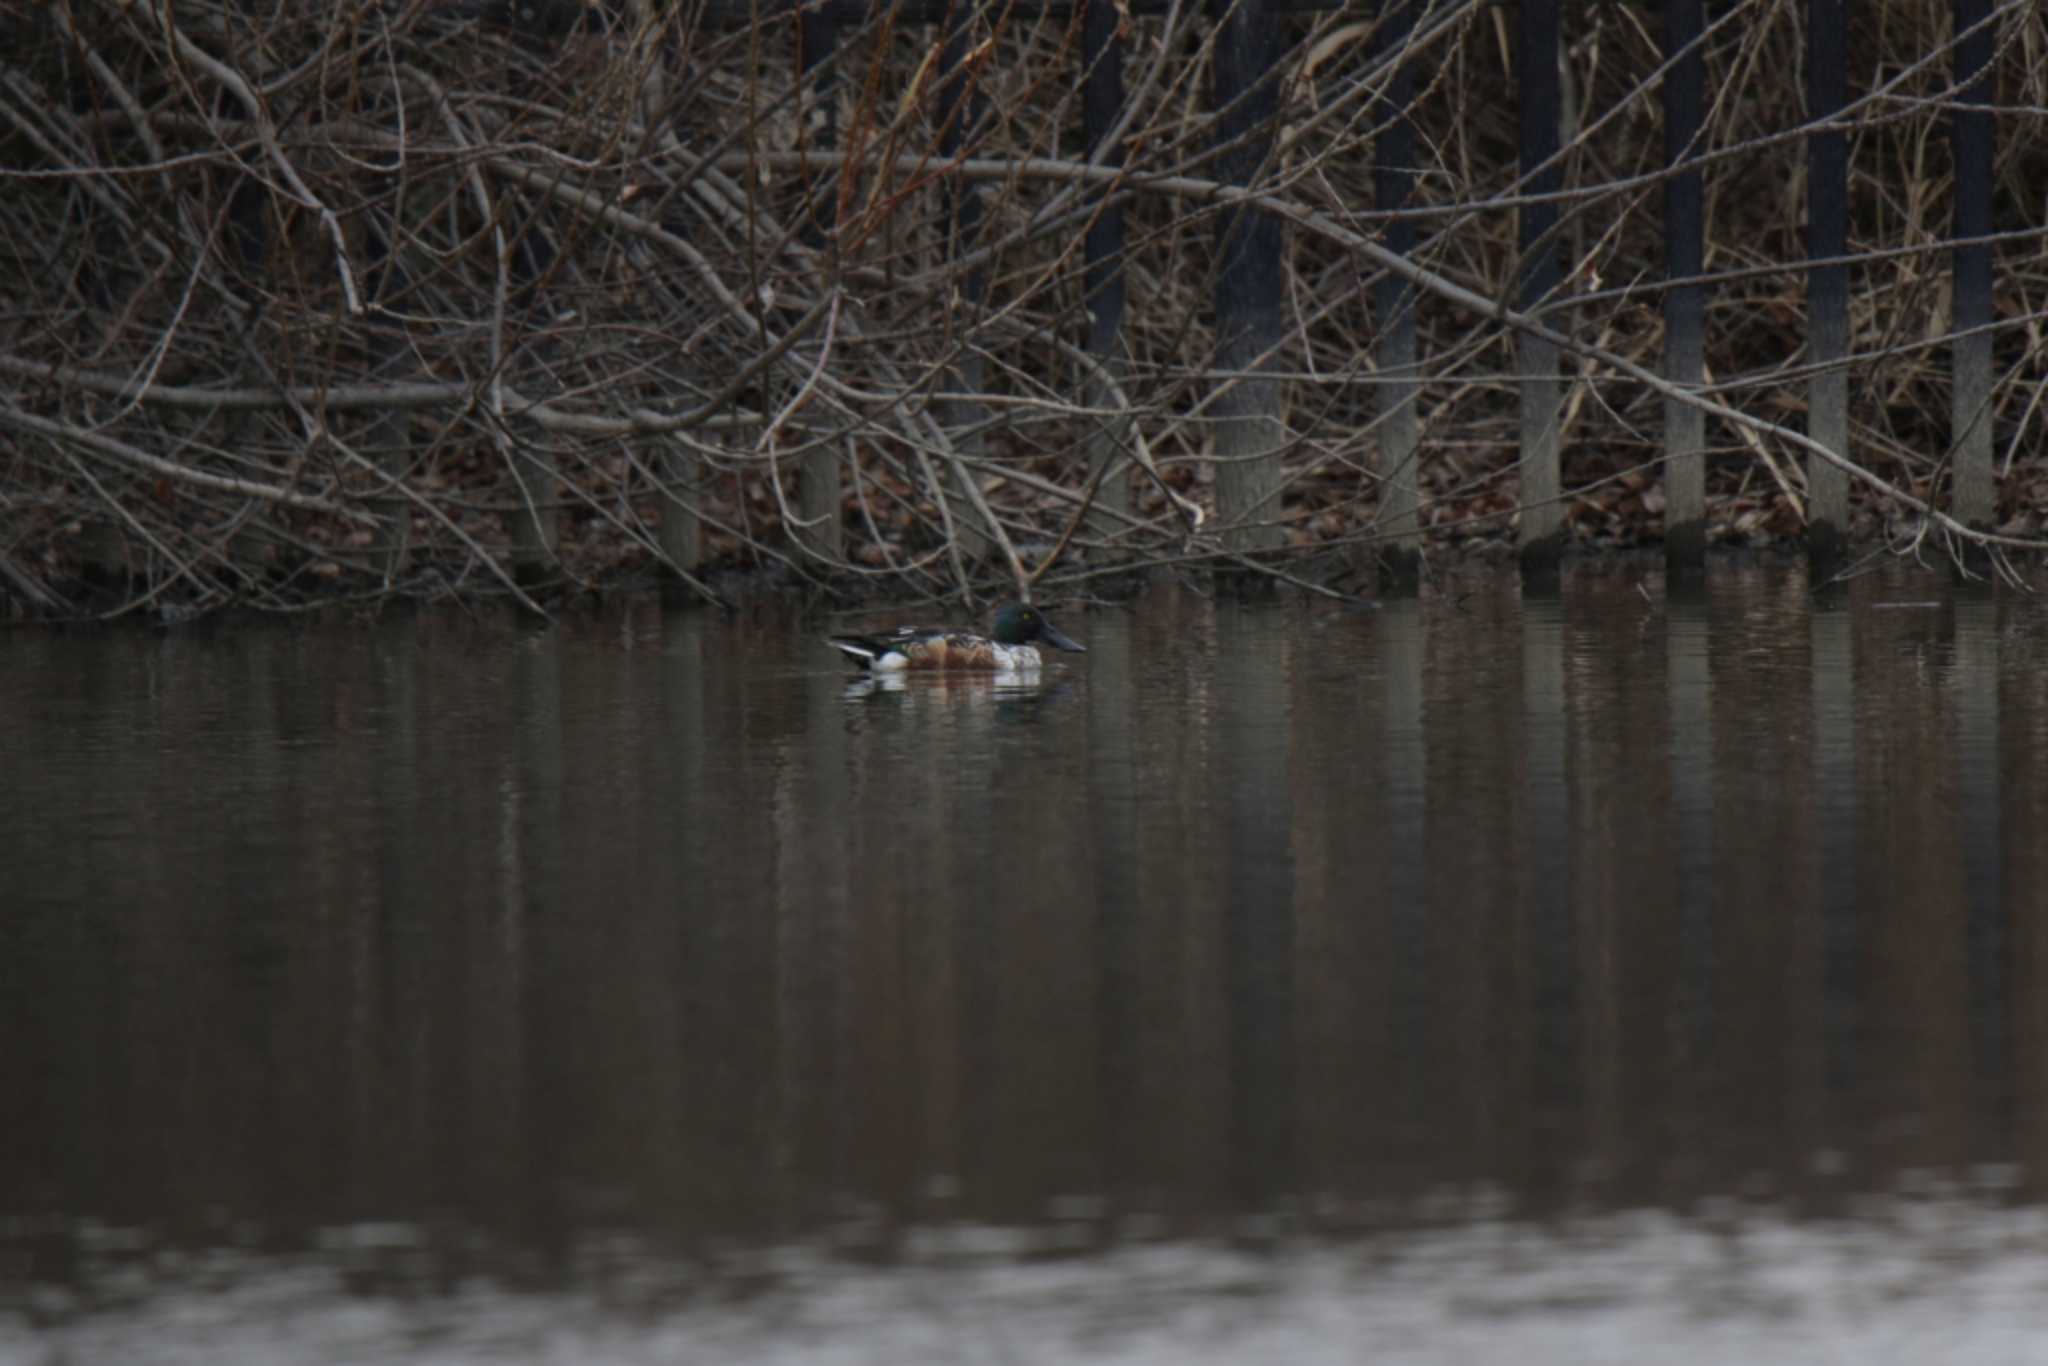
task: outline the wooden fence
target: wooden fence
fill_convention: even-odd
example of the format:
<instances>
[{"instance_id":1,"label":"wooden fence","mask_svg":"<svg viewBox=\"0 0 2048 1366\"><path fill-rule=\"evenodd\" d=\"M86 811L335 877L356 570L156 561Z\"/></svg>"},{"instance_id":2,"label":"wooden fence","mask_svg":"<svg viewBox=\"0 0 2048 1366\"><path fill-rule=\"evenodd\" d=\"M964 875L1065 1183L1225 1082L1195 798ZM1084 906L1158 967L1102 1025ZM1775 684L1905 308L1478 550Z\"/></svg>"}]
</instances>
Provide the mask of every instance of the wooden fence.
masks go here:
<instances>
[{"instance_id":1,"label":"wooden fence","mask_svg":"<svg viewBox=\"0 0 2048 1366\"><path fill-rule=\"evenodd\" d=\"M1270 543L1272 528L1258 519L1280 480L1276 454L1285 444L1279 383L1256 378L1284 337L1282 218L1262 210L1258 198L1272 170L1286 14L1330 9L1314 0L1240 0L1217 5L1213 92L1219 179L1246 192L1222 221L1213 370L1236 377L1215 413L1218 518L1247 547ZM1560 237L1560 210L1590 193L1564 184L1563 33L1560 0L1521 0L1513 8L1520 178L1512 189L1519 223L1515 306L1491 310L1517 332L1521 403L1519 543L1525 568L1546 573L1564 546L1561 352L1604 358L1545 319L1572 302ZM1705 0L1660 0L1662 67L1646 78L1662 86L1664 281L1644 287L1661 298L1665 547L1672 568L1697 569L1706 553L1706 418L1740 419L1706 385L1707 302L1715 281L1706 264L1702 179L1707 21ZM1847 0L1804 0L1805 166L1807 224L1808 410L1804 436L1810 548L1827 562L1839 556L1848 525L1851 460L1849 277L1856 260L1849 239ZM1952 465L1947 514L1956 529L1993 526L1993 280L1994 46L1999 24L2021 8L1988 0L1952 0L1953 42L1926 58L1949 66L1945 106L1952 160L1951 302ZM1443 279L1414 279L1385 263L1372 284L1381 400L1374 470L1381 482L1382 565L1396 582L1413 583L1419 542L1415 467L1422 455L1414 406L1427 359L1416 350L1416 291L1433 287L1457 303L1474 302ZM1416 244L1416 219L1404 214L1418 171L1410 104L1425 36L1462 20L1473 4L1392 0L1378 7L1370 71L1388 114L1373 142L1373 183L1384 251L1405 259ZM1124 151L1109 135L1123 115L1121 19L1178 7L1149 3L1088 4L1082 56L1088 155L1099 166L1122 167ZM1085 240L1090 354L1113 375L1124 303L1122 207L1108 201ZM803 11L805 65L818 69L844 25L874 22L859 4L843 0ZM967 155L963 130L978 124L967 81L945 84L943 157ZM973 50L974 12L939 5L946 34L942 71L957 72ZM958 235L971 236L979 208L972 188L954 199ZM977 276L967 300L980 304L984 282ZM1716 23L1740 17L1735 4Z\"/></svg>"},{"instance_id":2,"label":"wooden fence","mask_svg":"<svg viewBox=\"0 0 2048 1366\"><path fill-rule=\"evenodd\" d=\"M1716 538L1712 484L1764 470L1770 507L1831 561L1864 514L1982 548L2037 547L2048 499L2000 477L2039 463L2048 285L2048 24L2033 1L1590 4L1409 0L1368 8L1294 0L959 3L486 4L291 11L292 29L227 4L74 4L0 22L21 64L3 75L14 317L0 346L0 426L19 443L6 487L21 514L0 555L5 590L48 610L56 597L34 558L95 523L206 603L273 592L228 546L258 538L270 563L406 586L418 537L435 541L441 578L543 579L567 562L565 521L597 526L700 592L707 535L789 571L886 574L944 593L993 561L1015 585L1078 583L1133 559L1233 566L1281 547L1351 546L1394 586L1413 585L1428 538L1511 522L1526 569L1548 575L1605 489L1659 505L1670 566L1692 571ZM1945 389L1945 430L1896 416L1898 392ZM510 501L479 499L448 472L497 462ZM1603 164L1639 124L1662 154ZM1514 455L1497 470L1462 445L1477 422L1488 446ZM1585 423L1599 419L1610 452L1589 468Z\"/></svg>"}]
</instances>

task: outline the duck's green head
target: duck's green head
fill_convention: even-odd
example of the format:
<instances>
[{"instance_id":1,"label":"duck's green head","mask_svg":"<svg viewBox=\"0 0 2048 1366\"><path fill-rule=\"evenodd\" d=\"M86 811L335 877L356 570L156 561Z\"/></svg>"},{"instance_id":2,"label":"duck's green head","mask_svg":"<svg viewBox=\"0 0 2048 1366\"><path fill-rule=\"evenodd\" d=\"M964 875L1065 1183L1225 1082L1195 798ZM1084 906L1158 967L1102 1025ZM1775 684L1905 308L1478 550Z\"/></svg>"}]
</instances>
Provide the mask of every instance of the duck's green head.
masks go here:
<instances>
[{"instance_id":1,"label":"duck's green head","mask_svg":"<svg viewBox=\"0 0 2048 1366\"><path fill-rule=\"evenodd\" d=\"M1017 646L1040 640L1059 649L1072 652L1085 652L1085 647L1060 632L1035 608L1025 604L1012 603L1003 607L995 617L992 640L1006 646Z\"/></svg>"}]
</instances>

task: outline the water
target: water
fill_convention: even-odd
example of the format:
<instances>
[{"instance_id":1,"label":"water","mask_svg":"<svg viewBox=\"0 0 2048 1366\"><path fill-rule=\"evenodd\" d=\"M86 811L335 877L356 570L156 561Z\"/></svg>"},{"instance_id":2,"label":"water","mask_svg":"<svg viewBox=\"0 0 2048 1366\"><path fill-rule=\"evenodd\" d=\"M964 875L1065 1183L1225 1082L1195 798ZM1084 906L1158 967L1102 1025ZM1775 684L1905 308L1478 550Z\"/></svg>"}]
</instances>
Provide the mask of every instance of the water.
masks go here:
<instances>
[{"instance_id":1,"label":"water","mask_svg":"<svg viewBox=\"0 0 2048 1366\"><path fill-rule=\"evenodd\" d=\"M1784 567L1725 568L1688 598L1625 566L1570 576L1561 600L1523 602L1512 579L1468 572L1422 604L1220 606L1165 588L1127 609L1057 614L1089 647L1028 688L964 679L853 687L814 626L632 608L539 631L458 617L162 634L16 633L0 641L0 1361L331 1361L2038 1360L2048 1323L2048 1206L2041 1200L2048 944L2047 612L2023 595L1954 595L1942 578L1894 570L1817 601Z\"/></svg>"}]
</instances>

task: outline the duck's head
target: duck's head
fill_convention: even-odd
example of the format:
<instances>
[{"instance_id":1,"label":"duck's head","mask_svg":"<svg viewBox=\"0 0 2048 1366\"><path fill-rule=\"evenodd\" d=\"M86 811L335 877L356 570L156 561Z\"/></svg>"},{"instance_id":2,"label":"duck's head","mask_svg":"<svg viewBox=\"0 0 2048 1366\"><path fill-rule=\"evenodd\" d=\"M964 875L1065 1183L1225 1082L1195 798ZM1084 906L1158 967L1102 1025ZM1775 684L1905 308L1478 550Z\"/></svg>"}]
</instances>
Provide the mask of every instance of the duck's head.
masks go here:
<instances>
[{"instance_id":1,"label":"duck's head","mask_svg":"<svg viewBox=\"0 0 2048 1366\"><path fill-rule=\"evenodd\" d=\"M998 645L1017 646L1040 640L1061 650L1072 652L1086 652L1086 648L1058 630L1034 607L1024 604L1013 603L1003 607L995 616L992 638Z\"/></svg>"}]
</instances>

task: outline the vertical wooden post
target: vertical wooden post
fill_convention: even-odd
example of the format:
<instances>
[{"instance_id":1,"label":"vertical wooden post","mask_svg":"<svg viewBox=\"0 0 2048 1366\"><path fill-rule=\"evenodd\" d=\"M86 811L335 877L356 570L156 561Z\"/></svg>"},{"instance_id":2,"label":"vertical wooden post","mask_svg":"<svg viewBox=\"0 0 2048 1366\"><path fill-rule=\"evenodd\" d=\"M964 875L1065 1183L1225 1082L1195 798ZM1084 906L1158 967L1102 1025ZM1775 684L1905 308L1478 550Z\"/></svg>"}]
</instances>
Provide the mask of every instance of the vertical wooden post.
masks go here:
<instances>
[{"instance_id":1,"label":"vertical wooden post","mask_svg":"<svg viewBox=\"0 0 2048 1366\"><path fill-rule=\"evenodd\" d=\"M1215 369L1226 388L1212 405L1218 522L1225 544L1242 551L1269 548L1280 542L1275 493L1280 484L1279 453L1284 443L1280 386L1275 380L1252 377L1282 337L1281 229L1277 218L1240 203L1219 214L1215 293L1217 328ZM1273 149L1283 19L1267 0L1217 0L1224 5L1215 44L1213 90L1218 144L1225 149L1218 160L1218 177L1226 183L1249 188L1258 184Z\"/></svg>"},{"instance_id":2,"label":"vertical wooden post","mask_svg":"<svg viewBox=\"0 0 2048 1366\"><path fill-rule=\"evenodd\" d=\"M1990 0L1953 0L1955 82L1961 104L1952 115L1951 136L1955 165L1953 288L1952 417L1954 460L1953 508L1955 517L1967 526L1989 528L1996 520L1991 407L1992 373L1992 248L1984 239L1991 231L1995 77L1991 62L1995 28Z\"/></svg>"},{"instance_id":3,"label":"vertical wooden post","mask_svg":"<svg viewBox=\"0 0 2048 1366\"><path fill-rule=\"evenodd\" d=\"M1384 272L1373 287L1373 311L1377 332L1375 361L1379 420L1374 472L1379 479L1377 570L1382 591L1415 592L1420 578L1418 373L1417 364L1416 287ZM1412 0L1391 0L1374 41L1374 56L1395 56L1376 118L1379 129L1374 148L1374 205L1383 214L1407 208L1416 180L1414 165L1415 130L1408 112L1415 93L1415 65L1401 55L1411 38L1414 18ZM1380 236L1386 249L1406 257L1414 248L1414 221L1398 217L1385 220Z\"/></svg>"},{"instance_id":4,"label":"vertical wooden post","mask_svg":"<svg viewBox=\"0 0 2048 1366\"><path fill-rule=\"evenodd\" d=\"M1126 240L1123 208L1105 188L1097 196L1101 206L1089 226L1084 243L1084 304L1088 324L1086 351L1111 379L1121 380L1121 327L1126 307L1126 279L1122 265ZM1120 17L1112 0L1084 0L1083 43L1083 107L1089 157L1106 167L1121 167L1125 150L1120 142L1104 144L1124 108L1122 45L1118 37ZM1096 501L1106 512L1121 513L1130 510L1130 478L1114 466L1122 459L1129 425L1128 416L1109 421L1090 421L1083 452L1091 470L1107 469L1098 486ZM1108 384L1092 371L1083 387L1085 405L1092 409L1107 409L1116 401ZM1107 534L1121 525L1114 517L1100 517L1095 525Z\"/></svg>"},{"instance_id":5,"label":"vertical wooden post","mask_svg":"<svg viewBox=\"0 0 2048 1366\"><path fill-rule=\"evenodd\" d=\"M523 586L541 582L551 574L558 556L560 479L554 455L555 440L543 432L528 439L514 438L505 449L518 506L512 512L513 568L515 580Z\"/></svg>"},{"instance_id":6,"label":"vertical wooden post","mask_svg":"<svg viewBox=\"0 0 2048 1366\"><path fill-rule=\"evenodd\" d=\"M1847 374L1843 367L1849 348L1848 269L1840 263L1808 266L1809 362L1826 368L1809 379L1808 436L1840 457L1848 455ZM1808 251L1810 263L1844 256L1847 248L1847 142L1840 128L1812 132L1808 139ZM1835 118L1846 104L1846 0L1807 0L1808 44L1806 74L1809 118L1818 124ZM1807 464L1809 499L1808 552L1817 565L1826 566L1841 554L1848 523L1848 486L1845 472L1811 452Z\"/></svg>"},{"instance_id":7,"label":"vertical wooden post","mask_svg":"<svg viewBox=\"0 0 2048 1366\"><path fill-rule=\"evenodd\" d=\"M498 446L505 460L516 504L511 515L513 579L523 585L539 583L558 568L560 518L557 506L561 484L559 453L568 443L546 431L530 429L530 436L501 435ZM558 246L539 223L531 222L511 242L510 268L514 287L512 302L516 311L545 329L534 340L534 357L548 377L556 373L554 363L568 341L557 328L569 318L539 292L558 256ZM537 391L546 393L559 387L553 378L537 380Z\"/></svg>"},{"instance_id":8,"label":"vertical wooden post","mask_svg":"<svg viewBox=\"0 0 2048 1366\"><path fill-rule=\"evenodd\" d=\"M402 407L379 410L366 425L365 440L379 471L395 489L413 466L410 412ZM364 220L365 246L371 269L365 273L371 299L379 305L403 291L407 283L404 263L395 249L396 227L387 216L375 213ZM372 311L364 338L369 372L390 383L418 371L401 323L379 307ZM387 589L404 576L409 567L412 502L396 491L389 498L380 500L376 511L385 524L386 539L377 558ZM267 256L269 244L268 220L249 182L236 194L228 239L241 249L245 264L259 267ZM231 426L242 420L231 417Z\"/></svg>"},{"instance_id":9,"label":"vertical wooden post","mask_svg":"<svg viewBox=\"0 0 2048 1366\"><path fill-rule=\"evenodd\" d=\"M808 106L799 132L815 150L829 151L836 147L838 77L831 59L837 50L838 23L819 7L806 7L799 16L800 63ZM821 557L835 564L844 562L844 526L841 514L842 485L837 443L814 441L801 462L796 505L797 516L806 525L800 536ZM813 185L802 232L806 244L825 251L836 224L838 174L821 174Z\"/></svg>"},{"instance_id":10,"label":"vertical wooden post","mask_svg":"<svg viewBox=\"0 0 2048 1366\"><path fill-rule=\"evenodd\" d=\"M413 466L409 411L401 407L380 410L369 424L364 437L380 472L395 488ZM379 566L387 588L405 576L409 566L411 515L412 502L396 491L388 498L379 500L376 511L384 526L385 539L378 556ZM401 366L399 345L389 342L383 329L373 325L369 332L374 366L379 373L390 375Z\"/></svg>"},{"instance_id":11,"label":"vertical wooden post","mask_svg":"<svg viewBox=\"0 0 2048 1366\"><path fill-rule=\"evenodd\" d=\"M976 46L979 10L972 0L960 0L952 8L946 28L937 105L941 160L950 164L981 131L987 102L978 89L975 66L968 61ZM952 176L946 181L946 251L955 258L972 248L985 215L980 190L971 182ZM944 402L938 414L963 462L978 462L985 452L986 405L974 398L964 397ZM978 265L957 278L952 325L954 335L963 337L978 325L987 294L987 271ZM972 501L963 487L954 503L954 525L962 556L970 562L984 559L993 547L992 530L978 527ZM951 368L951 386L962 395L978 394L984 386L984 367L979 356L964 345ZM962 482L975 478L968 463L953 465L956 480Z\"/></svg>"},{"instance_id":12,"label":"vertical wooden post","mask_svg":"<svg viewBox=\"0 0 2048 1366\"><path fill-rule=\"evenodd\" d=\"M1518 335L1518 368L1520 376L1520 522L1518 539L1524 576L1554 576L1564 543L1560 461L1561 390L1556 345L1525 333ZM1561 98L1558 0L1521 0L1516 58L1520 108L1521 193L1533 196L1554 194L1562 188L1562 168L1557 162ZM1524 205L1519 214L1520 272L1519 302L1524 311L1535 313L1558 291L1561 275L1553 232L1559 216L1555 202Z\"/></svg>"},{"instance_id":13,"label":"vertical wooden post","mask_svg":"<svg viewBox=\"0 0 2048 1366\"><path fill-rule=\"evenodd\" d=\"M1664 0L1665 51L1673 63L1664 85L1666 179L1664 189L1667 276L1676 281L1696 279L1704 270L1702 175L1697 165L1703 110L1702 0ZM1667 572L1697 571L1703 566L1705 547L1705 415L1697 408L1669 399L1665 404L1665 545ZM1664 299L1665 377L1676 385L1699 386L1704 376L1704 287L1696 282L1669 285Z\"/></svg>"},{"instance_id":14,"label":"vertical wooden post","mask_svg":"<svg viewBox=\"0 0 2048 1366\"><path fill-rule=\"evenodd\" d=\"M663 487L658 540L664 556L673 567L686 571L696 568L701 558L701 523L695 511L694 497L698 462L690 448L678 439L665 440L658 465ZM694 600L695 594L679 576L663 575L663 598L673 604Z\"/></svg>"}]
</instances>

